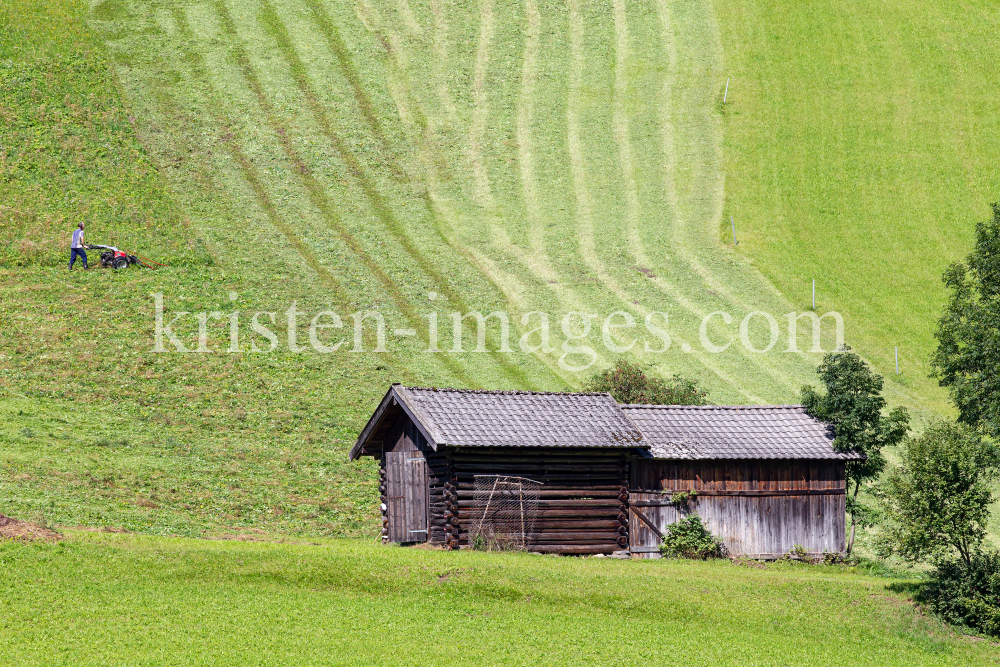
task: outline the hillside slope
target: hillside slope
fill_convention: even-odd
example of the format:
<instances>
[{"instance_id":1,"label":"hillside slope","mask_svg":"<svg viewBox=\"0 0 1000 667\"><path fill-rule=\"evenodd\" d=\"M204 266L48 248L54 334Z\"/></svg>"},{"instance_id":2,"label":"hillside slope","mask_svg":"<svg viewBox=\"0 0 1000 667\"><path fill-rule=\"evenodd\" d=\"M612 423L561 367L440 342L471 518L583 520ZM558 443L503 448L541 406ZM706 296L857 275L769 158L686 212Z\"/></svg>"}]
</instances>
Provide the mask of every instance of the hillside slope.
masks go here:
<instances>
[{"instance_id":1,"label":"hillside slope","mask_svg":"<svg viewBox=\"0 0 1000 667\"><path fill-rule=\"evenodd\" d=\"M563 356L561 318L571 310L596 314L590 340L601 365L616 356L600 341L600 325L611 312L622 310L641 324L652 311L669 312L670 349L658 354L659 339L640 340L632 351L667 373L678 372L703 379L719 402L789 402L811 374L819 355L783 352L788 342L756 355L737 339L724 353L713 354L700 342L699 325L713 310L732 313L735 325L713 319L707 335L724 343L749 311L764 310L779 318L793 308L744 261L714 240L723 205L722 138L716 96L722 62L717 27L708 6L622 3L599 5L389 3L327 4L312 0L122 3L109 0L95 10L129 99L138 112L140 136L168 163L172 188L186 204L223 192L232 217L199 216L199 224L219 261L234 268L287 256L288 272L346 307L380 305L388 319L418 331L419 344L428 345L426 311L506 310L516 329L527 312L546 311L553 319L555 352L435 356L441 370L460 384L552 388L581 386L587 355ZM750 333L751 344L764 349L769 331L761 318ZM200 194L194 186L198 169L213 181Z\"/></svg>"},{"instance_id":2,"label":"hillside slope","mask_svg":"<svg viewBox=\"0 0 1000 667\"><path fill-rule=\"evenodd\" d=\"M948 153L966 123L981 146L995 137L993 109L977 88L993 52L987 47L934 50L972 16L983 31L995 15L973 4L923 6L910 18L891 11L871 25L833 3L817 15L767 2L543 2L446 4L438 0L155 0L151 1L4 0L3 61L3 139L4 252L0 293L1 491L11 513L67 524L116 525L149 532L195 534L252 529L353 535L374 529L376 497L370 463L346 465L344 454L388 382L496 388L573 389L613 357L600 326L616 310L634 318L637 329L608 329L607 338L643 362L702 381L714 402L794 402L822 355L788 351L786 313L806 311L812 274L819 282L818 312L842 311L848 340L890 375L891 338L900 337L904 375L890 378L889 396L930 416L946 411L942 392L924 377L941 266L962 249L994 170L984 149ZM69 274L62 268L66 231L78 216L87 219L89 239L137 246L170 266L152 272ZM495 319L479 353L472 320L466 320L463 352L453 350L450 312L508 312L512 351L503 353ZM916 68L938 64L893 97L920 127L886 125L880 101L895 82L891 56ZM518 344L522 318L535 310L551 314L551 353L524 353ZM154 350L155 293L162 293L165 323L185 312L173 329L190 353ZM323 355L308 343L308 322L328 308L341 316L345 329L325 332L317 345L345 344ZM377 311L386 319L386 352L375 352L374 320L367 319L360 344L353 342L351 314ZM583 354L566 338L581 332L578 316L564 332L561 318L572 310L595 315ZM888 169L893 151L909 160L892 187L858 185ZM645 317L667 312L671 345L643 333ZM776 317L779 334L770 350L768 322L759 314L742 342L739 323L753 310ZM301 313L296 330L302 351L290 351L285 311L294 303ZM927 194L903 226L894 215L912 190ZM276 349L249 327L256 311L277 336ZM953 118L957 134L930 141L937 119ZM429 353L431 312L438 312L439 352ZM231 354L228 315L239 311L239 340ZM810 350L809 326L802 320L796 347ZM197 312L203 314L206 352L199 352ZM859 249L853 239L892 238ZM739 246L731 243L729 215L736 219Z\"/></svg>"},{"instance_id":3,"label":"hillside slope","mask_svg":"<svg viewBox=\"0 0 1000 667\"><path fill-rule=\"evenodd\" d=\"M1000 26L1000 8L996 3L973 0L864 3L826 0L806 4L756 0L717 3L730 85L729 103L724 110L727 214L735 215L741 236L739 249L795 303L809 303L812 279L816 279L820 310L833 307L849 316L851 340L887 377L894 374L894 347L899 345L900 401L946 413L945 393L927 378L936 322L946 295L940 280L945 266L969 253L975 223L990 216L989 204L1000 199L1000 162L995 157L1000 138L1000 101L994 93L1000 46L993 37Z\"/></svg>"}]
</instances>

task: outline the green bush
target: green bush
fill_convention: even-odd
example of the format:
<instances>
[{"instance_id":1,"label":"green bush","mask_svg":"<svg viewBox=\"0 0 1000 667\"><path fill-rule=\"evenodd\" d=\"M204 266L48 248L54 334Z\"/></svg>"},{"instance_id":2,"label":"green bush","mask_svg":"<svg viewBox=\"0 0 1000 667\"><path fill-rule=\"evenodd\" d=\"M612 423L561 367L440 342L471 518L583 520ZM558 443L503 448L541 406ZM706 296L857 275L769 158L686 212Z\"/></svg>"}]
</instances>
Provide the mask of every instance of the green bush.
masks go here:
<instances>
[{"instance_id":1,"label":"green bush","mask_svg":"<svg viewBox=\"0 0 1000 667\"><path fill-rule=\"evenodd\" d=\"M947 622L956 625L963 625L993 636L1000 636L1000 552L993 551L974 555L969 564L959 558L943 561L937 565L931 576L931 582L925 587L922 596L932 609Z\"/></svg>"},{"instance_id":2,"label":"green bush","mask_svg":"<svg viewBox=\"0 0 1000 667\"><path fill-rule=\"evenodd\" d=\"M711 534L705 527L697 515L692 515L668 527L668 531L664 536L660 551L664 556L705 560L711 558L720 558L725 556L723 542Z\"/></svg>"}]
</instances>

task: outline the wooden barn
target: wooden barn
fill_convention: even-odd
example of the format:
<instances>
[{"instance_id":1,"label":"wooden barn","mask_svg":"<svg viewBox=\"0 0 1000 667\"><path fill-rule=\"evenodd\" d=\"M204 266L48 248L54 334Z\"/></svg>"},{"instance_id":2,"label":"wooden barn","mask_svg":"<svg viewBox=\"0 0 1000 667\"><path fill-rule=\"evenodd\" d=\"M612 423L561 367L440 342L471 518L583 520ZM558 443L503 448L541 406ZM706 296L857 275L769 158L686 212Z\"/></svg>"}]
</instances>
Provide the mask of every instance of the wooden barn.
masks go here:
<instances>
[{"instance_id":1,"label":"wooden barn","mask_svg":"<svg viewBox=\"0 0 1000 667\"><path fill-rule=\"evenodd\" d=\"M415 388L393 385L363 430L349 456L379 456L384 540L391 542L429 541L455 548L467 546L475 512L476 477L507 476L527 479L540 483L529 548L533 551L569 553L609 553L628 548L628 498L629 466L636 453L649 451L650 445L609 394L595 394L481 391Z\"/></svg>"},{"instance_id":2,"label":"wooden barn","mask_svg":"<svg viewBox=\"0 0 1000 667\"><path fill-rule=\"evenodd\" d=\"M465 548L481 535L485 519L502 511L520 522L520 546L531 551L584 554L628 552L641 557L654 557L664 529L688 511L696 511L713 533L723 538L731 554L760 558L778 558L799 544L813 554L844 551L845 463L858 455L835 452L827 425L810 418L799 406L619 406L609 394L480 391L405 387L393 384L361 433L349 457L372 456L380 459L380 487L384 541L406 543L427 541L452 548ZM697 492L690 506L679 508L671 495L680 491Z\"/></svg>"},{"instance_id":3,"label":"wooden barn","mask_svg":"<svg viewBox=\"0 0 1000 667\"><path fill-rule=\"evenodd\" d=\"M696 492L695 501L689 509L695 511L713 534L723 538L730 554L762 559L778 558L800 545L814 557L845 550L845 468L847 461L861 459L859 454L834 451L829 426L809 416L801 406L670 406L626 405L621 407L652 444L648 454L640 454L632 461L629 494L630 520L630 548L633 554L655 553L667 526L682 517L682 510L669 500L675 492Z\"/></svg>"}]
</instances>

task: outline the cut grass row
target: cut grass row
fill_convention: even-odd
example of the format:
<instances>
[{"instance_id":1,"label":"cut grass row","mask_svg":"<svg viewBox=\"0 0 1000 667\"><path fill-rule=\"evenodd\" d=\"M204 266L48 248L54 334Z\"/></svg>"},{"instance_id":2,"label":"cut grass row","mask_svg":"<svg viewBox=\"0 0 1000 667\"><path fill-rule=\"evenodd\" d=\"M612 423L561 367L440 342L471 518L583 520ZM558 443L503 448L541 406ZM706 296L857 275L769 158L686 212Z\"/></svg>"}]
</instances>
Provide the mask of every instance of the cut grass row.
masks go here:
<instances>
[{"instance_id":1,"label":"cut grass row","mask_svg":"<svg viewBox=\"0 0 1000 667\"><path fill-rule=\"evenodd\" d=\"M433 282L444 274L427 271L427 258L439 255L442 249L453 258L448 265L449 275L457 264L483 269L502 290L501 302L510 306L515 323L519 315L536 308L558 313L567 301L589 312L610 312L621 307L641 316L664 305L664 295L646 285L647 275L662 276L661 266L643 267L645 274L632 268L636 262L627 254L601 257L608 248L624 249L618 225L621 195L617 188L620 166L603 158L606 141L613 146L610 120L590 90L600 88L606 50L605 34L599 30L596 38L580 31L577 55L589 85L585 107L581 96L575 136L587 136L586 154L576 156L579 189L554 192L549 185L541 200L548 233L546 241L559 269L547 280L540 279L534 255L521 246L520 228L526 214L520 206L520 169L511 169L509 142L497 132L512 132L519 112L518 87L509 84L518 77L506 77L518 39L504 39L502 59L487 45L476 47L468 65L473 91L468 92L449 84L443 97L438 63L429 50L420 47L419 33L394 22L394 10L374 4L364 4L359 11L372 33L357 34L358 26L349 24L352 17L337 12L338 30L354 31L355 59L365 64L349 71L365 73L373 90L384 84L397 108L380 110L385 123L396 123L395 133L409 133L401 152L414 151L427 170L418 181L397 188L384 168L369 173L382 173L378 184L390 194L377 194L375 186L360 188L364 208L378 220L384 237L397 240L386 259L385 266L413 265L434 284L425 287L447 294L449 284ZM303 220L314 218L319 196L340 202L344 189L326 179L328 157L311 150L316 136L335 137L327 109L336 109L340 125L369 133L371 124L362 110L370 104L338 104L338 99L356 99L356 88L346 76L331 76L325 63L336 65L343 60L332 40L310 38L325 28L316 18L316 7L289 3L238 3L190 4L187 9L172 4L171 13L185 12L201 26L184 41L192 54L212 64L209 76L217 92L202 104L216 106L230 99L250 99L272 107L259 128L243 128L249 136L238 136L240 145L264 139L280 149L267 159L279 161L290 175L305 168L315 184L292 196L297 200L305 195ZM704 292L694 298L675 288L670 294L682 296L680 312L670 312L681 331L675 337L676 345L668 360L651 358L674 371L691 370L690 375L704 375L723 400L740 396L745 400L791 399L810 371L812 361L791 355L756 355L739 352L739 345L720 358L698 352L697 325L717 304L704 303ZM496 212L479 205L485 193L477 193L477 184L463 177L469 153L468 138L475 114L488 112L489 125L484 134L483 172L488 183L505 194L488 196L499 202ZM436 17L426 8L411 8L410 14L419 25L436 25L448 35L470 30L477 41L481 31L478 6L465 15L455 7ZM543 152L546 171L560 170L572 181L572 155L567 151L566 136L548 136ZM476 283L474 289L463 289L462 299L449 298L450 305L487 309L498 303L495 288ZM138 86L134 99L145 99L142 86L153 80L150 72L143 83L140 53L130 54L124 39L113 42L122 59L131 63L129 85ZM222 54L248 40L274 47L265 52L281 54L280 58L246 54L245 60L236 55L236 72ZM460 37L438 41L447 52L452 77L466 65L453 45L466 42ZM568 55L565 51L549 57L549 70L559 73L552 85L566 87ZM485 70L492 85L477 99L489 102L488 110L476 111L475 72ZM525 376L501 361L502 373L521 383L534 376L544 386L553 386L538 369ZM536 124L531 132L569 131L569 126L558 115ZM497 7L496 11L505 13L496 25L517 25L519 8ZM558 373L563 384L578 384L581 379L558 372L552 358L544 359L551 372ZM601 24L594 11L578 18L579 29ZM663 166L633 170L659 181ZM457 126L440 136L424 136L433 128L444 128L454 121ZM168 38L159 57L152 60L159 66L172 47ZM411 290L407 290L397 306L417 302ZM601 182L602 199L596 199L589 181ZM372 66L380 57L390 66L388 74ZM248 76L259 80L257 92L245 88ZM593 227L593 239L584 243L579 231ZM330 142L335 153L366 157L368 152L347 153ZM687 356L677 348L690 341L695 352ZM588 210L591 222L580 226L575 219ZM580 253L565 242L591 247L593 252ZM651 122L657 122L659 110L644 110ZM184 95L185 86L172 86L171 95ZM770 297L776 313L788 307ZM342 270L353 270L353 260L346 256ZM707 272L702 260L689 273ZM458 118L449 120L448 106L455 106ZM133 20L142 26L142 13L137 8ZM159 16L154 6L145 11L147 17ZM142 47L151 49L156 40L143 40ZM580 193L592 203L580 208ZM734 303L741 308L752 300L748 297ZM219 17L223 11L230 16L231 25ZM647 210L659 207L656 201L647 201ZM365 238L352 226L349 231L359 239ZM743 380L748 370L753 373L752 383ZM281 99L281 108L266 100ZM723 300L726 309L732 309L734 302ZM546 8L542 21L550 17L551 8ZM342 166L349 175L352 171L349 162ZM547 99L546 91L539 91L537 98ZM363 262L366 270L372 270L373 262ZM628 61L631 56L623 53L618 59ZM433 216L426 219L429 201ZM635 38L631 48L643 41ZM182 81L190 76L180 71ZM329 14L339 10L323 8ZM557 27L568 31L569 24Z\"/></svg>"},{"instance_id":2,"label":"cut grass row","mask_svg":"<svg viewBox=\"0 0 1000 667\"><path fill-rule=\"evenodd\" d=\"M568 665L605 663L687 665L825 665L845 662L869 665L992 665L1000 660L995 644L961 636L914 609L907 596L914 582L880 579L847 568L777 564L756 568L721 562L635 561L422 551L344 540L305 544L214 542L115 535L74 534L66 543L48 545L0 544L5 575L0 585L0 627L8 640L0 648L0 660L22 664L274 664L439 664Z\"/></svg>"}]
</instances>

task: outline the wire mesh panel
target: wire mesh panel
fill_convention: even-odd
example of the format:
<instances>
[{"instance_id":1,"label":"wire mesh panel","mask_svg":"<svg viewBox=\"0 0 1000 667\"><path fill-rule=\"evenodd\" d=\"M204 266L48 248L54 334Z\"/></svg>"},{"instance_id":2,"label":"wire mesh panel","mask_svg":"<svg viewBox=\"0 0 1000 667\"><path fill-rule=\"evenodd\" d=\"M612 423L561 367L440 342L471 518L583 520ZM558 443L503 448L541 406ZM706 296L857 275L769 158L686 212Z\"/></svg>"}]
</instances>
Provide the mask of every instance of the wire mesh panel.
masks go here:
<instances>
[{"instance_id":1,"label":"wire mesh panel","mask_svg":"<svg viewBox=\"0 0 1000 667\"><path fill-rule=\"evenodd\" d=\"M493 551L526 549L531 542L538 509L539 492L541 483L521 477L492 475L476 475L473 507L470 514L469 545L474 549Z\"/></svg>"}]
</instances>

